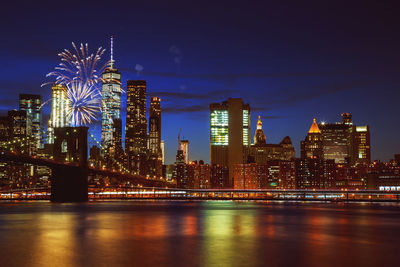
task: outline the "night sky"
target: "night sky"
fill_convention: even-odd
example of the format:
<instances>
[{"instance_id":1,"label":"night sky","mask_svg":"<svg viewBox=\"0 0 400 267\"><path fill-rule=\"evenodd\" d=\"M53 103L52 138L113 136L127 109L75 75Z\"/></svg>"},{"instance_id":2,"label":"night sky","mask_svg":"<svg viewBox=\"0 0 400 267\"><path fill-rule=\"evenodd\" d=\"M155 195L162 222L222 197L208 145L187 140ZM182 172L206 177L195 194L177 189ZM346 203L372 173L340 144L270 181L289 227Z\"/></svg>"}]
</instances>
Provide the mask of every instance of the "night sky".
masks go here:
<instances>
[{"instance_id":1,"label":"night sky","mask_svg":"<svg viewBox=\"0 0 400 267\"><path fill-rule=\"evenodd\" d=\"M45 101L51 96L50 86L40 88L41 83L49 80L44 76L60 62L56 54L65 48L72 49L71 42L88 43L93 52L99 45L107 48L106 57L109 52L109 35L115 34L114 51L115 65L122 73L122 84L125 89L127 79L146 79L148 87L147 94L161 96L163 110L162 137L166 142L166 163L172 163L176 154L178 133L190 140L190 160L209 160L209 103L225 101L228 97L241 97L251 105L252 136L255 130L257 116L261 114L268 143L277 143L289 134L299 156L299 141L305 137L314 116L319 121L333 122L340 121L340 112L353 113L353 122L358 125L370 124L372 159L388 160L396 153L400 153L400 89L400 24L399 7L385 0L374 6L364 1L347 1L342 4L337 1L294 1L290 5L279 1L170 1L129 1L125 3L116 1L47 1L8 1L2 4L0 14L1 35L0 110L2 114L11 109L18 108L18 93L39 93ZM97 122L90 131L100 138L100 126ZM49 117L50 109L48 104L44 109L44 119ZM124 94L122 115L125 122L126 106Z\"/></svg>"}]
</instances>

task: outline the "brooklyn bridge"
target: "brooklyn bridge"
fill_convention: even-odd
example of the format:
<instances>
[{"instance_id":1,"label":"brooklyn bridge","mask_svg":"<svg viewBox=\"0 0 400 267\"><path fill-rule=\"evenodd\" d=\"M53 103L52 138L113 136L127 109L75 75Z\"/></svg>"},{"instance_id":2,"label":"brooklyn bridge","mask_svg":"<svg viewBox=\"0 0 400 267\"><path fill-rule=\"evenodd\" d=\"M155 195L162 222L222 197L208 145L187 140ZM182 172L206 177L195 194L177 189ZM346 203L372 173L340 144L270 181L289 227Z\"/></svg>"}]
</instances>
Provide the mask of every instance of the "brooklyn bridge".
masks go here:
<instances>
[{"instance_id":1,"label":"brooklyn bridge","mask_svg":"<svg viewBox=\"0 0 400 267\"><path fill-rule=\"evenodd\" d=\"M88 191L89 185L87 180L91 177L106 177L113 180L115 184L122 186L151 187L155 187L166 188L175 187L174 183L170 182L165 179L158 177L150 177L137 174L130 172L125 168L114 168L96 167L88 165L88 143L88 127L65 127L55 131L55 138L53 150L53 156L49 158L45 158L22 153L11 146L6 148L2 147L0 155L0 162L8 162L12 164L27 164L46 167L51 170L50 187L41 189L49 191L49 199L53 202L82 202L88 200ZM7 191L14 192L14 188ZM27 189L15 189L18 191Z\"/></svg>"}]
</instances>

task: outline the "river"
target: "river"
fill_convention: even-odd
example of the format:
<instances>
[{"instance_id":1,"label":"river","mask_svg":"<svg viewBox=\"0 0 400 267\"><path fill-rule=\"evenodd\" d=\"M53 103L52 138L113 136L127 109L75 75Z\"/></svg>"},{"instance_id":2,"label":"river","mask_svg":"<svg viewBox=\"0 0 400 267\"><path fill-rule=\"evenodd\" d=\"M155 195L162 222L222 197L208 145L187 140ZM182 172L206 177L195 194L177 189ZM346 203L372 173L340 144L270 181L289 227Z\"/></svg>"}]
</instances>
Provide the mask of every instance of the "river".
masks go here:
<instances>
[{"instance_id":1,"label":"river","mask_svg":"<svg viewBox=\"0 0 400 267\"><path fill-rule=\"evenodd\" d=\"M47 202L34 201L30 202L0 202L0 266L110 266L325 266L400 266L400 204L392 203L340 203L268 202L200 201L187 202L183 201L102 201L77 204L54 204Z\"/></svg>"}]
</instances>

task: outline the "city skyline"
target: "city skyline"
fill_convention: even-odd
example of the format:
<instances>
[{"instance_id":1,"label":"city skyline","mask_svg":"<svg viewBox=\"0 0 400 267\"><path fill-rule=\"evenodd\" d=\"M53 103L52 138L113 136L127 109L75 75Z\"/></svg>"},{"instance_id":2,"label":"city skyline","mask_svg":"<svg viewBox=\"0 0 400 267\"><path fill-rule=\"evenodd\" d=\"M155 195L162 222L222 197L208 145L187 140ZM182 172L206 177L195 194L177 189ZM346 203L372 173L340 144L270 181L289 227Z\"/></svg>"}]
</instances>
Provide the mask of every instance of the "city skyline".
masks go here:
<instances>
[{"instance_id":1,"label":"city skyline","mask_svg":"<svg viewBox=\"0 0 400 267\"><path fill-rule=\"evenodd\" d=\"M2 266L320 266L398 266L400 234L400 149L398 109L400 96L400 2L340 1L205 0L201 1L162 0L106 0L31 1L23 0L2 2L0 21L2 27L0 89L0 261Z\"/></svg>"},{"instance_id":2,"label":"city skyline","mask_svg":"<svg viewBox=\"0 0 400 267\"><path fill-rule=\"evenodd\" d=\"M3 59L8 66L0 77L2 90L5 94L0 105L0 111L4 115L7 111L18 107L18 93L41 94L43 103L50 98L50 87L40 88L45 76L57 62L57 53L70 45L70 41L87 42L94 47L101 45L109 51L109 34L115 34L114 58L121 73L123 87L127 80L146 80L148 96L159 96L162 100L163 120L162 140L165 140L166 163L174 163L177 145L176 138L181 127L182 133L190 142L191 159L209 161L208 103L224 101L228 96L241 97L254 108L251 113L251 133L255 132L257 117L261 114L267 143L277 143L289 134L298 157L300 149L299 144L308 129L310 119L316 117L318 121L336 122L340 120L340 113L350 112L358 125L370 125L372 152L372 159L388 160L399 150L400 142L396 137L400 127L388 114L394 114L399 91L396 77L399 69L397 49L400 39L391 33L395 24L383 23L395 20L395 15L386 7L375 8L366 4L361 7L350 4L344 10L340 4L329 7L337 12L335 16L329 15L326 8L318 4L304 8L300 13L294 13L295 9L276 4L259 10L266 13L260 21L251 18L248 6L241 9L240 20L232 33L224 23L215 25L198 17L194 19L196 27L189 29L180 23L195 7L183 4L184 13L176 13L176 2L164 7L177 16L164 26L168 34L163 34L150 19L141 27L129 28L133 21L126 16L113 17L113 21L121 26L116 28L94 16L93 21L103 31L91 33L86 29L93 25L80 25L83 33L70 30L77 24L44 25L45 17L24 29L17 23L6 29L7 41L1 44L1 48L10 52ZM233 24L239 9L235 8L224 13L220 18L210 10L203 10L209 17ZM36 17L45 12L51 19L54 6L47 5L37 14L26 14L26 19ZM153 8L152 3L138 7L133 12L141 19L140 12ZM50 39L47 33L65 30L57 39ZM84 11L91 6L83 5L82 10L75 11L76 16L83 18ZM122 97L122 116L124 126L126 93ZM283 19L273 15L274 11L291 18L282 23ZM100 121L96 121L96 138L100 141ZM225 32L225 37L211 44L220 31ZM44 122L48 118L50 111L48 104L44 109ZM373 22L362 12L373 10ZM62 18L68 15L68 8L56 14ZM34 36L26 30L33 26L38 26ZM249 37L246 41L235 39L236 34ZM215 4L214 11L222 10L222 4ZM200 43L194 41L199 34L204 37ZM357 20L351 17L352 13L358 13ZM95 6L98 11L104 10L103 6ZM328 35L322 30L327 27L330 31ZM311 13L314 20L306 19ZM295 24L301 31L293 30ZM23 33L17 36L11 31ZM23 40L26 46L18 45ZM128 11L117 9L123 14ZM250 27L254 32L245 31ZM389 41L384 44L377 40ZM4 17L13 22L12 17ZM338 44L333 46L332 39Z\"/></svg>"}]
</instances>

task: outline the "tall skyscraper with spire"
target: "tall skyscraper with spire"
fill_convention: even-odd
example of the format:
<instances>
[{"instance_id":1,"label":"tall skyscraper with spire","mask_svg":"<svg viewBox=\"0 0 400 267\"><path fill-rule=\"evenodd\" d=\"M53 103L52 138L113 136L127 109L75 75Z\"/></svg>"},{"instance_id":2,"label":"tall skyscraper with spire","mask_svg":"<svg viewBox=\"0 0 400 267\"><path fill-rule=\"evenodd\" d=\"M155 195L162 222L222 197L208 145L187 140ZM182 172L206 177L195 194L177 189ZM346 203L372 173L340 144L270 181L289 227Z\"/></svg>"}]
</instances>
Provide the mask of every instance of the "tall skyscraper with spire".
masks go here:
<instances>
[{"instance_id":1,"label":"tall skyscraper with spire","mask_svg":"<svg viewBox=\"0 0 400 267\"><path fill-rule=\"evenodd\" d=\"M101 136L102 154L108 157L110 148L113 147L113 136L119 136L123 133L112 133L115 131L122 131L120 127L113 127L116 123L115 121L121 119L121 75L119 71L114 67L113 50L113 36L111 36L110 61L110 67L106 68L102 75L102 119ZM118 150L123 148L114 148Z\"/></svg>"}]
</instances>

